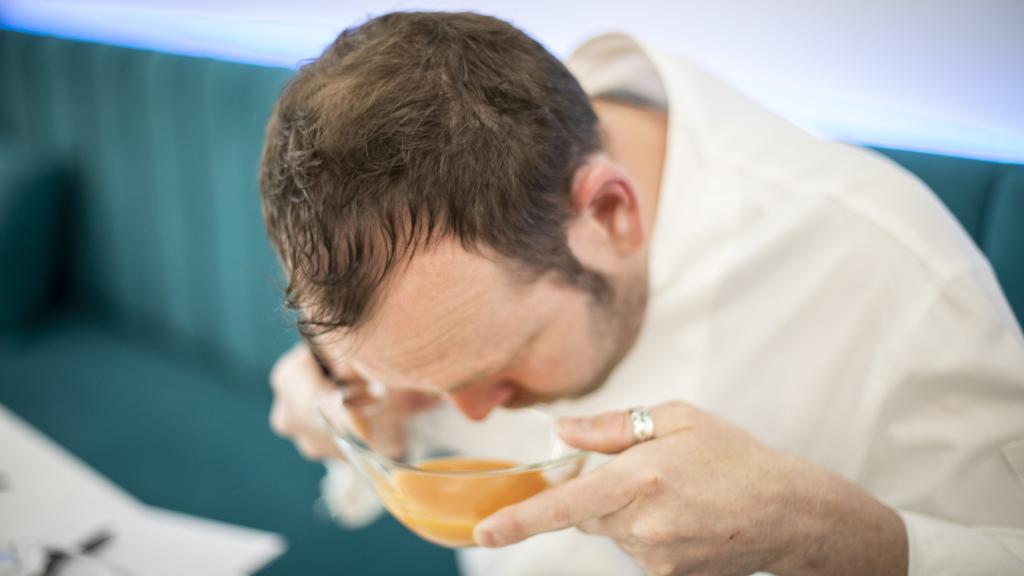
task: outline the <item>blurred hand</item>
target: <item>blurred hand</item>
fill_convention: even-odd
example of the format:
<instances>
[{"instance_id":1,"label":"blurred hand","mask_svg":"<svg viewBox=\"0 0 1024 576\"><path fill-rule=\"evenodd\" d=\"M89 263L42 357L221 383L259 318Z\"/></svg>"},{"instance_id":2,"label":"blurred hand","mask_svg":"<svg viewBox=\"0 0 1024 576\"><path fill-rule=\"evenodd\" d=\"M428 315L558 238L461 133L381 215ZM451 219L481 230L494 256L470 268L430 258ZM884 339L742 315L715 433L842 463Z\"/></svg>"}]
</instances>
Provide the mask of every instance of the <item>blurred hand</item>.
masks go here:
<instances>
[{"instance_id":1,"label":"blurred hand","mask_svg":"<svg viewBox=\"0 0 1024 576\"><path fill-rule=\"evenodd\" d=\"M292 440L303 456L311 460L344 459L343 455L333 440L318 411L318 404L329 392L343 388L345 404L358 433L374 450L397 459L406 449L405 427L410 416L432 406L439 400L438 396L415 390L387 390L386 397L370 396L367 382L348 365L331 365L332 378L325 375L316 358L305 343L299 343L283 355L275 364L270 377L274 398L270 419L271 428L279 435Z\"/></svg>"},{"instance_id":2,"label":"blurred hand","mask_svg":"<svg viewBox=\"0 0 1024 576\"><path fill-rule=\"evenodd\" d=\"M275 433L293 441L303 456L311 460L334 459L343 459L343 455L334 443L318 414L317 404L322 395L338 388L336 382L326 376L305 343L299 343L279 358L271 371L270 383L274 393L274 400L270 416L270 424ZM350 379L354 382L365 384L349 367L333 367L338 378Z\"/></svg>"}]
</instances>

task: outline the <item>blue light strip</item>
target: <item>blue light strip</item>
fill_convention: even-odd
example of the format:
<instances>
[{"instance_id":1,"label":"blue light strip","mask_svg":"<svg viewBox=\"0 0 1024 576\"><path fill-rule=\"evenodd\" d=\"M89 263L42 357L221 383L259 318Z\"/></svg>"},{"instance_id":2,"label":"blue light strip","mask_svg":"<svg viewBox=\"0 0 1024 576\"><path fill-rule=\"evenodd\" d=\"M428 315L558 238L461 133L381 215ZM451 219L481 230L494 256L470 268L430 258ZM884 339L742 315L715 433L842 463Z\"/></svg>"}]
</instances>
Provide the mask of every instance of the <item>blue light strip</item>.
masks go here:
<instances>
[{"instance_id":1,"label":"blue light strip","mask_svg":"<svg viewBox=\"0 0 1024 576\"><path fill-rule=\"evenodd\" d=\"M8 0L0 14L0 26L10 29L137 48L272 66L293 67L305 59L314 57L346 26L365 18L367 1L319 6L332 16L317 20L307 11L301 19L282 14L280 5L253 2L250 12L223 9L219 13L201 3L187 2L164 5L147 2L112 4L50 0ZM828 137L865 144L931 152L996 161L1024 163L1024 136L983 126L964 125L941 118L929 117L912 110L899 110L845 100L829 94L810 94L768 86L746 86L747 92L777 112L809 130Z\"/></svg>"}]
</instances>

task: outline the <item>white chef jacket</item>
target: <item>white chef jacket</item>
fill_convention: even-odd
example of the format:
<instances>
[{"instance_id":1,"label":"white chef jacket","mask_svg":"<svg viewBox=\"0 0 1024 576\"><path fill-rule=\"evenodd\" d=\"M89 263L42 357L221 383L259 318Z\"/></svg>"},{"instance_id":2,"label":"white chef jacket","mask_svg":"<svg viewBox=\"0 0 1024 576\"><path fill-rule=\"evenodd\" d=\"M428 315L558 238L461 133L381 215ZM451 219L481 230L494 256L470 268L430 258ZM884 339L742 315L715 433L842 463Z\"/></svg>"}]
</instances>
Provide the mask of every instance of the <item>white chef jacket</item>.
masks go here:
<instances>
[{"instance_id":1,"label":"white chef jacket","mask_svg":"<svg viewBox=\"0 0 1024 576\"><path fill-rule=\"evenodd\" d=\"M1024 575L1024 338L987 261L950 213L920 180L873 152L813 137L752 102L689 62L651 50L628 36L610 33L587 42L566 63L589 94L625 97L668 109L667 152L650 254L650 296L644 324L634 347L598 392L549 407L554 414L583 415L682 398L743 428L770 446L804 457L856 483L899 512L907 526L910 576ZM460 568L469 575L638 574L641 570L609 540L568 530L536 537L504 549L470 549L459 552Z\"/></svg>"}]
</instances>

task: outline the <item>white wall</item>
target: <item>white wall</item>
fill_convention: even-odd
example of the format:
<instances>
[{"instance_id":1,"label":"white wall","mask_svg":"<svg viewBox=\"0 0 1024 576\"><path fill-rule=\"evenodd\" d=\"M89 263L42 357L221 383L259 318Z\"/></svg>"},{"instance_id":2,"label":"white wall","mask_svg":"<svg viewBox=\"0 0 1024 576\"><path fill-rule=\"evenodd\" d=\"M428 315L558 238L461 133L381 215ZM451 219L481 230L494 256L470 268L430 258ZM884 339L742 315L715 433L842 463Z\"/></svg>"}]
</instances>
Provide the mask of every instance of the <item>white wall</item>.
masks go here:
<instances>
[{"instance_id":1,"label":"white wall","mask_svg":"<svg viewBox=\"0 0 1024 576\"><path fill-rule=\"evenodd\" d=\"M793 120L820 133L864 142L1024 162L1024 0L866 0L837 2L825 0L685 0L658 2L637 0L560 2L553 0L488 1L249 0L182 0L171 2L145 0L1 0L0 17L7 26L139 46L253 62L289 65L313 56L341 29L372 15L395 9L470 9L510 19L562 56L591 33L615 29L632 32L654 44L694 59Z\"/></svg>"}]
</instances>

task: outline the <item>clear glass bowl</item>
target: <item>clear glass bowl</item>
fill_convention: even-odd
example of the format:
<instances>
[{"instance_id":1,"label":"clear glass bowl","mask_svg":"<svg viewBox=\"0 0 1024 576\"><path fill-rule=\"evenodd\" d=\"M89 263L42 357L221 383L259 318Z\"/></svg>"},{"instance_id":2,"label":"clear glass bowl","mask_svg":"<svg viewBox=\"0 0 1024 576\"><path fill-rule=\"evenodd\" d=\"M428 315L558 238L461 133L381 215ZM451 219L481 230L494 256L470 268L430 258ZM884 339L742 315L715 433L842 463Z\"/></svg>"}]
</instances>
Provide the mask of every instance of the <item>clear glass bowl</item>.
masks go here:
<instances>
[{"instance_id":1,"label":"clear glass bowl","mask_svg":"<svg viewBox=\"0 0 1024 576\"><path fill-rule=\"evenodd\" d=\"M441 397L398 398L384 393L354 401L340 390L326 395L318 406L330 432L350 463L370 480L385 507L410 530L429 541L447 547L473 546L472 530L478 522L499 509L578 476L588 453L567 446L558 438L553 417L534 409L495 409L484 421L471 421Z\"/></svg>"}]
</instances>

